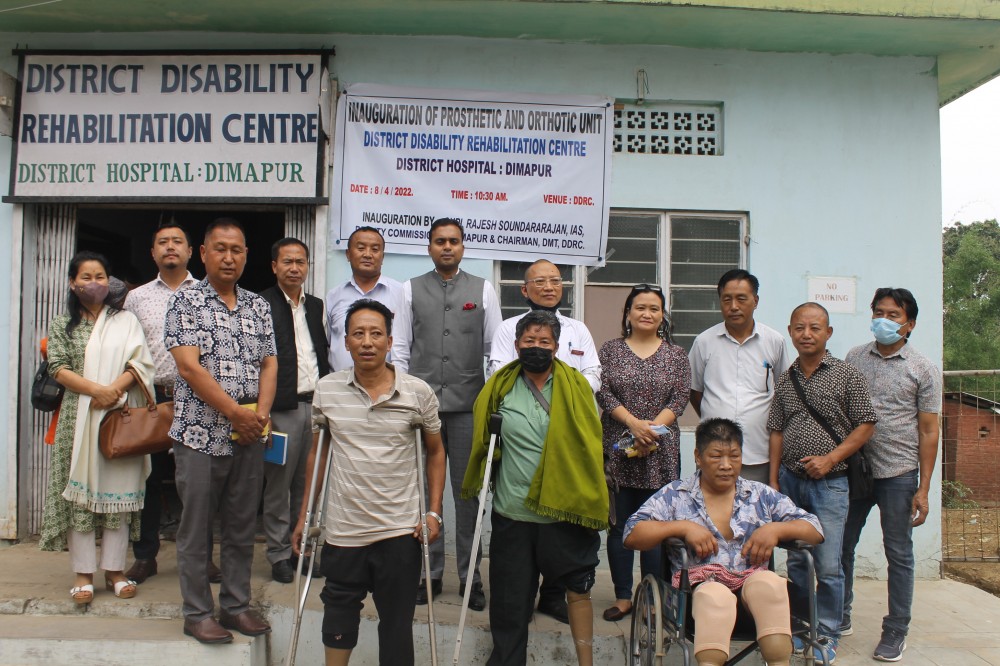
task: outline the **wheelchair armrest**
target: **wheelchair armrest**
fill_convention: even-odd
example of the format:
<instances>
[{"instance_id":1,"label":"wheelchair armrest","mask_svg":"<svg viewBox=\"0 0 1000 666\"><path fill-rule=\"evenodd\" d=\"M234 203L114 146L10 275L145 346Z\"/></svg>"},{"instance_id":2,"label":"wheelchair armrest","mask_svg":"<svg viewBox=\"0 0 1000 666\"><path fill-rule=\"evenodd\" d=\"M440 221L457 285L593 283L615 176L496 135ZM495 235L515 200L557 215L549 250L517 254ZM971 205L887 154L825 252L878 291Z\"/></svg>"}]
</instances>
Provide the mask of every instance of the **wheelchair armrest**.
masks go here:
<instances>
[{"instance_id":1,"label":"wheelchair armrest","mask_svg":"<svg viewBox=\"0 0 1000 666\"><path fill-rule=\"evenodd\" d=\"M670 550L676 551L681 560L681 569L686 572L689 566L689 561L692 554L685 541L676 537L669 537L662 542L661 546L665 560L669 555Z\"/></svg>"},{"instance_id":2,"label":"wheelchair armrest","mask_svg":"<svg viewBox=\"0 0 1000 666\"><path fill-rule=\"evenodd\" d=\"M790 541L783 541L778 543L778 547L790 551L812 551L814 547L813 545L801 540L792 540Z\"/></svg>"}]
</instances>

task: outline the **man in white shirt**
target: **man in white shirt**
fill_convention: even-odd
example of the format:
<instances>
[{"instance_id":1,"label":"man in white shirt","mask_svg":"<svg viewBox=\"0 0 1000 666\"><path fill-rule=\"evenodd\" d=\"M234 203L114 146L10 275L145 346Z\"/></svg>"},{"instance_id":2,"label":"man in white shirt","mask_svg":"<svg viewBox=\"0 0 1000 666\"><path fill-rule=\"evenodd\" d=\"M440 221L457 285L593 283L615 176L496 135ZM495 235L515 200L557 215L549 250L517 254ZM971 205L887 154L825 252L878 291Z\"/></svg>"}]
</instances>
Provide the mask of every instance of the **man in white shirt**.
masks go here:
<instances>
[{"instance_id":1,"label":"man in white shirt","mask_svg":"<svg viewBox=\"0 0 1000 666\"><path fill-rule=\"evenodd\" d=\"M173 222L164 222L153 234L151 254L159 272L155 279L129 292L123 306L139 319L156 368L154 381L157 403L172 400L176 369L175 361L164 345L164 321L168 301L176 291L198 284L187 268L193 252L188 232ZM141 518L140 540L132 543L136 561L125 575L140 585L149 577L157 574L157 557L160 545L159 534L162 509L162 482L170 468L169 453L165 451L151 456L151 471L146 483L146 497Z\"/></svg>"},{"instance_id":2,"label":"man in white shirt","mask_svg":"<svg viewBox=\"0 0 1000 666\"><path fill-rule=\"evenodd\" d=\"M743 269L734 269L724 274L718 284L721 312L725 320L703 332L694 340L689 357L692 375L690 402L703 421L710 418L724 418L739 423L744 433L742 477L763 483L769 483L769 434L766 424L776 380L788 369L789 363L783 336L775 330L754 320L754 312L758 305L759 280Z\"/></svg>"},{"instance_id":3,"label":"man in white shirt","mask_svg":"<svg viewBox=\"0 0 1000 666\"><path fill-rule=\"evenodd\" d=\"M373 227L363 226L352 232L347 243L346 256L352 270L351 279L331 289L326 296L326 307L330 370L333 372L353 367L353 362L344 345L345 333L345 316L350 305L360 298L367 298L383 303L395 314L399 312L403 301L402 284L394 279L383 276L381 272L384 256L385 242L381 233Z\"/></svg>"},{"instance_id":4,"label":"man in white shirt","mask_svg":"<svg viewBox=\"0 0 1000 666\"><path fill-rule=\"evenodd\" d=\"M486 604L478 564L481 559L481 546L477 554L473 581L466 581L478 506L477 499L462 500L461 488L471 452L473 420L472 409L476 397L485 383L483 368L484 358L489 356L492 338L501 320L498 298L492 283L458 268L464 254L464 229L458 220L443 217L430 226L428 252L434 264L434 270L405 282L403 288L403 306L396 315L391 359L398 371L411 374L427 382L439 398L442 436L448 461L455 508L456 545L461 594L467 582L472 584L469 607L474 610L485 610ZM431 546L432 594L441 593L444 564L444 539ZM423 585L417 592L417 604L427 603L426 589Z\"/></svg>"},{"instance_id":5,"label":"man in white shirt","mask_svg":"<svg viewBox=\"0 0 1000 666\"><path fill-rule=\"evenodd\" d=\"M601 387L601 366L592 336L583 322L564 316L558 311L563 295L563 282L559 269L551 262L543 259L533 263L526 269L521 292L528 303L530 310L546 310L555 314L561 326L560 344L556 356L583 374L587 379L595 394ZM526 313L502 321L492 340L487 371L487 378L504 365L518 359L515 347L515 331L517 323Z\"/></svg>"},{"instance_id":6,"label":"man in white shirt","mask_svg":"<svg viewBox=\"0 0 1000 666\"><path fill-rule=\"evenodd\" d=\"M264 463L265 486L263 493L263 527L267 540L267 557L272 566L272 579L281 583L291 583L294 577L292 544L290 540L291 522L299 513L299 503L305 491L305 467L312 441L311 406L317 381L330 372L327 360L327 340L323 322L324 306L319 298L305 293L303 286L309 270L309 250L303 242L294 238L286 238L276 242L272 248L272 269L276 277L276 285L260 293L270 303L278 360L277 385L271 415L274 430L287 434L285 465Z\"/></svg>"}]
</instances>

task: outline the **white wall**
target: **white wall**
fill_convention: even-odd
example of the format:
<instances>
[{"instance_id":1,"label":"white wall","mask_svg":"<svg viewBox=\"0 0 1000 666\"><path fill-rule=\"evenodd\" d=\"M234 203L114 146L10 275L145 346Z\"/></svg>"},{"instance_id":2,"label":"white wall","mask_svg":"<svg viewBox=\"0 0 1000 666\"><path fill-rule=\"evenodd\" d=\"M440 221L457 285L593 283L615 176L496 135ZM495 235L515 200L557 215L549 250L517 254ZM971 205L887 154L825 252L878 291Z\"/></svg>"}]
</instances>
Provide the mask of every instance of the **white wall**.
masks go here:
<instances>
[{"instance_id":1,"label":"white wall","mask_svg":"<svg viewBox=\"0 0 1000 666\"><path fill-rule=\"evenodd\" d=\"M637 68L647 70L651 99L724 102L724 156L615 156L611 204L617 208L749 211L749 269L762 280L759 320L782 329L792 308L806 299L807 275L856 276L859 304L854 315L833 315L832 353L842 357L851 346L869 340L867 301L877 286L904 286L916 293L922 314L912 343L940 364L942 345L941 316L940 183L937 90L933 59L755 53L637 46L612 47L523 41L342 36L179 35L30 36L32 48L263 48L336 46L331 72L342 85L356 82L551 93L597 93L627 100L635 96ZM915 533L919 577L937 577L940 552L939 495L933 493L933 518ZM858 571L867 575L885 574L875 515L860 547ZM428 258L390 257L384 271L400 280L430 269ZM332 246L328 254L328 285L348 277L343 253ZM0 204L0 244L9 237L10 206ZM0 330L7 318L5 274L0 270ZM490 263L469 261L467 270L490 278ZM0 35L0 54L25 38ZM0 170L7 168L9 141L0 143ZM692 468L689 435L683 455L686 469ZM0 66L14 74L15 61L0 57ZM8 431L6 414L0 412L0 435ZM0 373L0 405L7 384ZM6 442L0 442L0 467L4 462Z\"/></svg>"}]
</instances>

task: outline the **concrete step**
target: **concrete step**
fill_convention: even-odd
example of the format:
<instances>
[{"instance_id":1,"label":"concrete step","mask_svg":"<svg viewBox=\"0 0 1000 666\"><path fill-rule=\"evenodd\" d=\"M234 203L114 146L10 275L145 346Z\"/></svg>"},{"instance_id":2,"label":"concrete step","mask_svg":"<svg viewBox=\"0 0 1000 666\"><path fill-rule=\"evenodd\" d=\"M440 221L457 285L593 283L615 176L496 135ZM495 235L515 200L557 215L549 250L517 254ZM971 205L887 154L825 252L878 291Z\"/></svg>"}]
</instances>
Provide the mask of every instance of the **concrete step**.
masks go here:
<instances>
[{"instance_id":1,"label":"concrete step","mask_svg":"<svg viewBox=\"0 0 1000 666\"><path fill-rule=\"evenodd\" d=\"M573 640L568 627L547 618L535 620L531 623L528 646L528 664L551 666L574 666L577 662ZM321 639L322 611L307 608L303 616L295 663L300 666L323 663L324 654ZM477 624L467 624L463 636L460 664L467 665L485 664L492 649L492 639L488 627ZM293 613L292 608L272 607L267 616L273 627L271 664L278 666L284 664L291 632ZM351 666L375 666L379 665L378 652L377 619L366 613L362 614L359 645L351 655ZM596 634L594 638L594 664L617 666L626 663L627 638L624 642L621 635ZM452 665L458 626L451 613L444 612L445 618L435 616L438 665ZM413 629L415 664L432 664L426 607L418 607ZM553 625L566 629L557 629Z\"/></svg>"},{"instance_id":2,"label":"concrete step","mask_svg":"<svg viewBox=\"0 0 1000 666\"><path fill-rule=\"evenodd\" d=\"M212 664L216 666L267 666L267 637L251 638L236 634L233 643L224 645L203 645L182 634L180 622L171 619L53 615L4 615L0 621L0 663L28 666L150 666L166 664Z\"/></svg>"}]
</instances>

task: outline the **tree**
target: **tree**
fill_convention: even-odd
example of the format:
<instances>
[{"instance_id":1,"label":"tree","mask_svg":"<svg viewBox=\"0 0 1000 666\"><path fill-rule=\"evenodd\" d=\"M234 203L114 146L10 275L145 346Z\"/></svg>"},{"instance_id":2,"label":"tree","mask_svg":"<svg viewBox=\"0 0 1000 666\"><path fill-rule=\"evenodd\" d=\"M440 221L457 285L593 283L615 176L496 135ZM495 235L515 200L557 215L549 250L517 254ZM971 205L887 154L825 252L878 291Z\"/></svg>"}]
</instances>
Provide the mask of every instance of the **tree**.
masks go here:
<instances>
[{"instance_id":1,"label":"tree","mask_svg":"<svg viewBox=\"0 0 1000 666\"><path fill-rule=\"evenodd\" d=\"M1000 225L996 219L965 224L956 224L943 231L944 366L946 370L1000 369Z\"/></svg>"}]
</instances>

